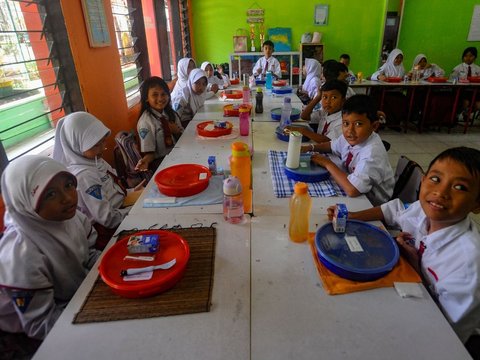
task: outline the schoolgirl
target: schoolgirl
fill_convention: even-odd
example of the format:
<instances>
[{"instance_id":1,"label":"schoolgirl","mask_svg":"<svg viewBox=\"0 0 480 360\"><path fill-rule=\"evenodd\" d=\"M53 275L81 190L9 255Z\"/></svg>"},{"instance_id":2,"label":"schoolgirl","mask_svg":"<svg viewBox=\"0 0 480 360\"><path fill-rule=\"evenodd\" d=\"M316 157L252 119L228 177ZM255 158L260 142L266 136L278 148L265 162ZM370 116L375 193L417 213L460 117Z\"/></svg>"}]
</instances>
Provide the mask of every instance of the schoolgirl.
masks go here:
<instances>
[{"instance_id":1,"label":"schoolgirl","mask_svg":"<svg viewBox=\"0 0 480 360\"><path fill-rule=\"evenodd\" d=\"M176 95L182 91L184 87L186 87L188 82L188 78L191 71L196 68L196 61L192 58L183 58L178 61L177 67L177 77L176 82L171 94L172 96Z\"/></svg>"}]
</instances>

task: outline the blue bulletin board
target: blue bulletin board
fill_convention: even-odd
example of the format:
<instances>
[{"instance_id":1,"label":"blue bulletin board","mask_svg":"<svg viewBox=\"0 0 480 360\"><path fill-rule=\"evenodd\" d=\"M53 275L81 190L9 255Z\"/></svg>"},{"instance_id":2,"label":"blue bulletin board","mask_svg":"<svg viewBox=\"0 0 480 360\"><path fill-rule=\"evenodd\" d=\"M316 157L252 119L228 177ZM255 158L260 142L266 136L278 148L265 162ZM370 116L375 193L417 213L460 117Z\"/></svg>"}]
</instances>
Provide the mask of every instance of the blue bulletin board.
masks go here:
<instances>
[{"instance_id":1,"label":"blue bulletin board","mask_svg":"<svg viewBox=\"0 0 480 360\"><path fill-rule=\"evenodd\" d=\"M268 29L268 39L274 43L275 50L276 52L283 51L291 51L291 43L292 35L291 28L283 28L277 27L279 28L272 28Z\"/></svg>"}]
</instances>

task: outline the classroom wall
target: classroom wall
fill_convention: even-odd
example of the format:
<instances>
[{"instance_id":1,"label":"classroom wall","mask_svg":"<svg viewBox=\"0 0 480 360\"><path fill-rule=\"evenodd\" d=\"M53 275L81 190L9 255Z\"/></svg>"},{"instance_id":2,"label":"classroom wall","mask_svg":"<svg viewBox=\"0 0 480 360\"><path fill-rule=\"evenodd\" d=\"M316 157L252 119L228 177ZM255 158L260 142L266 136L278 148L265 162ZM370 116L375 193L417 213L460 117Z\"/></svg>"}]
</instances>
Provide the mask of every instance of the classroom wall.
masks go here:
<instances>
[{"instance_id":1,"label":"classroom wall","mask_svg":"<svg viewBox=\"0 0 480 360\"><path fill-rule=\"evenodd\" d=\"M69 38L72 53L86 111L91 113L101 120L105 125L111 129L112 133L107 142L107 150L104 155L105 159L112 164L113 156L114 136L118 131L132 128L135 123L130 117L125 95L119 57L114 30L113 17L109 0L103 0L108 24L110 30L111 46L95 48L90 47L80 0L61 0L62 9Z\"/></svg>"},{"instance_id":2,"label":"classroom wall","mask_svg":"<svg viewBox=\"0 0 480 360\"><path fill-rule=\"evenodd\" d=\"M405 0L404 11L399 42L399 47L404 53L405 68L410 70L414 58L419 52L427 55L429 61L437 64L449 74L454 67L462 62L462 54L465 47L476 46L480 51L480 42L466 42L470 26L474 5L480 5L478 0L451 1L447 0Z\"/></svg>"},{"instance_id":3,"label":"classroom wall","mask_svg":"<svg viewBox=\"0 0 480 360\"><path fill-rule=\"evenodd\" d=\"M255 3L265 9L265 27L292 27L293 49L297 51L301 36L304 32L320 31L324 33L322 41L325 46L325 59L336 58L343 52L349 53L352 58L351 67L354 72L363 71L366 75L375 71L378 63L386 11L396 9L403 2L399 0L370 0L367 7L364 0L325 0L320 2L309 0L298 2L287 0L242 1L225 6L222 0L203 0L192 2L193 30L196 45L197 63L207 60L214 62L228 62L229 54L233 52L232 37L238 28L249 29L246 20L246 10ZM480 42L466 42L474 4L480 4L478 0L451 1L447 0L404 0L404 8L398 45L405 53L405 68L410 68L415 55L420 52L426 53L430 60L438 64L448 72L460 62L463 49L468 46L476 46L480 49ZM313 26L314 6L319 3L329 4L329 17L327 26Z\"/></svg>"}]
</instances>

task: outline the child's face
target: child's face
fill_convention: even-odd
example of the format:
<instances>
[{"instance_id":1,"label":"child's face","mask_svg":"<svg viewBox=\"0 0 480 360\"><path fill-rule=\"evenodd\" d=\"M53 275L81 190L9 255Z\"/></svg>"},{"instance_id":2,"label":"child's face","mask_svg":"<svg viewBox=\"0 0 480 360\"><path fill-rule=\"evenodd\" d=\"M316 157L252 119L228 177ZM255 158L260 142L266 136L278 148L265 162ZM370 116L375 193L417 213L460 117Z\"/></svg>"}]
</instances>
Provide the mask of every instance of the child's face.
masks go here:
<instances>
[{"instance_id":1,"label":"child's face","mask_svg":"<svg viewBox=\"0 0 480 360\"><path fill-rule=\"evenodd\" d=\"M149 88L148 91L147 101L150 107L160 112L162 112L166 106L167 106L170 99L169 95L162 87L157 85Z\"/></svg>"},{"instance_id":2,"label":"child's face","mask_svg":"<svg viewBox=\"0 0 480 360\"><path fill-rule=\"evenodd\" d=\"M187 69L187 75L189 75L192 70L195 69L195 63L191 60L190 59Z\"/></svg>"},{"instance_id":3,"label":"child's face","mask_svg":"<svg viewBox=\"0 0 480 360\"><path fill-rule=\"evenodd\" d=\"M337 112L341 110L342 107L345 100L345 99L338 90L334 89L335 90L326 90L322 91L321 103L323 108L329 115Z\"/></svg>"},{"instance_id":4,"label":"child's face","mask_svg":"<svg viewBox=\"0 0 480 360\"><path fill-rule=\"evenodd\" d=\"M476 58L471 52L467 52L463 58L463 59L466 64L471 65L476 59Z\"/></svg>"},{"instance_id":5,"label":"child's face","mask_svg":"<svg viewBox=\"0 0 480 360\"><path fill-rule=\"evenodd\" d=\"M426 67L427 63L427 62L426 58L422 58L418 63L417 65L419 69L424 69Z\"/></svg>"},{"instance_id":6,"label":"child's face","mask_svg":"<svg viewBox=\"0 0 480 360\"><path fill-rule=\"evenodd\" d=\"M403 55L399 54L400 55L397 55L394 61L394 65L398 66L399 65L403 62Z\"/></svg>"},{"instance_id":7,"label":"child's face","mask_svg":"<svg viewBox=\"0 0 480 360\"><path fill-rule=\"evenodd\" d=\"M272 46L270 45L264 45L263 48L263 52L266 58L268 58L272 56L274 50Z\"/></svg>"},{"instance_id":8,"label":"child's face","mask_svg":"<svg viewBox=\"0 0 480 360\"><path fill-rule=\"evenodd\" d=\"M348 67L350 63L350 60L345 58L340 58L340 62L347 66Z\"/></svg>"},{"instance_id":9,"label":"child's face","mask_svg":"<svg viewBox=\"0 0 480 360\"><path fill-rule=\"evenodd\" d=\"M43 192L39 201L39 206L37 212L39 216L46 220L55 221L64 221L70 219L76 215L78 197L73 176L62 173L60 173L51 180Z\"/></svg>"},{"instance_id":10,"label":"child's face","mask_svg":"<svg viewBox=\"0 0 480 360\"><path fill-rule=\"evenodd\" d=\"M337 79L339 80L347 83L347 79L349 75L350 74L346 71L341 71L338 76Z\"/></svg>"},{"instance_id":11,"label":"child's face","mask_svg":"<svg viewBox=\"0 0 480 360\"><path fill-rule=\"evenodd\" d=\"M354 112L349 114L343 114L342 131L344 136L348 143L352 146L363 143L369 138L373 131L377 129L379 124L378 121L371 122L367 117L366 114L359 114Z\"/></svg>"},{"instance_id":12,"label":"child's face","mask_svg":"<svg viewBox=\"0 0 480 360\"><path fill-rule=\"evenodd\" d=\"M462 220L471 212L480 212L480 179L470 173L464 165L450 158L446 158L437 161L433 164L422 180L419 196L421 206L430 222L430 230L438 230L450 226Z\"/></svg>"},{"instance_id":13,"label":"child's face","mask_svg":"<svg viewBox=\"0 0 480 360\"><path fill-rule=\"evenodd\" d=\"M207 86L207 79L204 77L201 78L192 84L192 89L194 93L199 95L203 93L206 90Z\"/></svg>"},{"instance_id":14,"label":"child's face","mask_svg":"<svg viewBox=\"0 0 480 360\"><path fill-rule=\"evenodd\" d=\"M104 150L106 149L106 141L107 135L104 137L96 144L91 148L84 152L83 151L83 156L88 159L94 160L96 158L101 158Z\"/></svg>"},{"instance_id":15,"label":"child's face","mask_svg":"<svg viewBox=\"0 0 480 360\"><path fill-rule=\"evenodd\" d=\"M207 65L204 71L205 71L208 77L214 76L213 75L213 67L211 65Z\"/></svg>"}]
</instances>

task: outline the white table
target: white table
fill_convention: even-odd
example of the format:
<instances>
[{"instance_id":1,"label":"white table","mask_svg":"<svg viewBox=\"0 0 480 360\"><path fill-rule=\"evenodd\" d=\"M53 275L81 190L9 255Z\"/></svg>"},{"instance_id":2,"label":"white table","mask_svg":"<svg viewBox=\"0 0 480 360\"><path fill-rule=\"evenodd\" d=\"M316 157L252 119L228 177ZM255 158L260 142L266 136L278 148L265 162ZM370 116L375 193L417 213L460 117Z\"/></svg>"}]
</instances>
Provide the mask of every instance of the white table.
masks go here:
<instances>
[{"instance_id":1,"label":"white table","mask_svg":"<svg viewBox=\"0 0 480 360\"><path fill-rule=\"evenodd\" d=\"M210 312L185 315L160 317L144 319L81 324L72 324L73 317L78 311L95 280L98 273L95 266L77 292L34 357L37 360L67 359L71 360L100 359L130 360L135 359L171 359L184 360L197 359L201 360L250 359L250 220L241 225L233 225L226 223L220 215L165 215L161 217L140 215L134 216L129 215L121 225L121 229L146 228L154 224L182 225L186 227L199 222L207 226L216 221L217 232L214 283L212 297L212 306Z\"/></svg>"}]
</instances>

